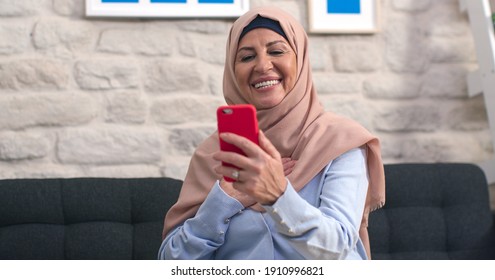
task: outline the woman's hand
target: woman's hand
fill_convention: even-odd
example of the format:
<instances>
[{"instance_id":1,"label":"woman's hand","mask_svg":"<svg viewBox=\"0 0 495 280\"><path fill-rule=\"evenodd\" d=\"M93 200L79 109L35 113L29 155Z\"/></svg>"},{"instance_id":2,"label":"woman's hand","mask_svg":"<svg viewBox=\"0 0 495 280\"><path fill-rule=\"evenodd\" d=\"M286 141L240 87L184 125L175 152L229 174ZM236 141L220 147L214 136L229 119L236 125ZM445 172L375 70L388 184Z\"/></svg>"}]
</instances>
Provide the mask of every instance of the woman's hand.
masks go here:
<instances>
[{"instance_id":1,"label":"woman's hand","mask_svg":"<svg viewBox=\"0 0 495 280\"><path fill-rule=\"evenodd\" d=\"M220 182L220 186L224 191L226 193L240 202L245 208L249 207L253 205L258 202L254 199L254 198L246 194L239 191L234 188L232 183L228 182L221 178Z\"/></svg>"},{"instance_id":2,"label":"woman's hand","mask_svg":"<svg viewBox=\"0 0 495 280\"><path fill-rule=\"evenodd\" d=\"M297 161L290 158L284 157L286 158L282 158L283 167L284 171L284 175L287 176L291 173L292 173L293 170Z\"/></svg>"},{"instance_id":3,"label":"woman's hand","mask_svg":"<svg viewBox=\"0 0 495 280\"><path fill-rule=\"evenodd\" d=\"M238 168L220 165L214 170L220 175L230 177L237 177L235 182L232 183L232 187L236 190L252 198L259 203L266 205L273 204L284 192L287 186L284 169L284 164L279 153L273 145L260 130L259 137L259 147L248 139L232 133L223 133L219 135L223 140L240 148L246 155L246 156L231 152L218 151L214 156L214 159L228 163L238 167ZM290 160L285 162L287 167L286 171L292 172L294 162ZM238 176L233 176L236 172Z\"/></svg>"}]
</instances>

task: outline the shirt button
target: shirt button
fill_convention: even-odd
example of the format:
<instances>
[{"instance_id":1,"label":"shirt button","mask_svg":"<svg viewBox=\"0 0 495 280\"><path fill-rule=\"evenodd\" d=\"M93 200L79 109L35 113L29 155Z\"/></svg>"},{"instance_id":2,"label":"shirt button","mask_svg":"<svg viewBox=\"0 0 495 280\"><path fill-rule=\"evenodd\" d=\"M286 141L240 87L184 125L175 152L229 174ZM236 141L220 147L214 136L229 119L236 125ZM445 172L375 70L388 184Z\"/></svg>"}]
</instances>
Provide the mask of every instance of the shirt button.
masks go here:
<instances>
[{"instance_id":1,"label":"shirt button","mask_svg":"<svg viewBox=\"0 0 495 280\"><path fill-rule=\"evenodd\" d=\"M226 224L230 222L230 218L226 218L224 221L225 225Z\"/></svg>"},{"instance_id":2,"label":"shirt button","mask_svg":"<svg viewBox=\"0 0 495 280\"><path fill-rule=\"evenodd\" d=\"M223 231L219 231L218 234L220 235L224 235L225 232Z\"/></svg>"},{"instance_id":3,"label":"shirt button","mask_svg":"<svg viewBox=\"0 0 495 280\"><path fill-rule=\"evenodd\" d=\"M280 223L281 225L285 225L287 223L283 220L281 220Z\"/></svg>"},{"instance_id":4,"label":"shirt button","mask_svg":"<svg viewBox=\"0 0 495 280\"><path fill-rule=\"evenodd\" d=\"M293 229L290 229L289 228L288 233L293 234L294 234L294 230Z\"/></svg>"},{"instance_id":5,"label":"shirt button","mask_svg":"<svg viewBox=\"0 0 495 280\"><path fill-rule=\"evenodd\" d=\"M272 213L276 214L277 212L278 214L278 211L275 207L272 211Z\"/></svg>"}]
</instances>

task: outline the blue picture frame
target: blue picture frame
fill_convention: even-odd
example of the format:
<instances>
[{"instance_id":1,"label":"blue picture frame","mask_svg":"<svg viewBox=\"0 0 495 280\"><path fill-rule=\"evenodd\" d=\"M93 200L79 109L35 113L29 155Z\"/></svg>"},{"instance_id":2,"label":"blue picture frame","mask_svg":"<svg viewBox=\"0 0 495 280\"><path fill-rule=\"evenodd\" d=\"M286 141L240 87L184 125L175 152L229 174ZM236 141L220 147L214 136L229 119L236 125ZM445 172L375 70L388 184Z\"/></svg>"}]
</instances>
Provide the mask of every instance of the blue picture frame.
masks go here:
<instances>
[{"instance_id":1,"label":"blue picture frame","mask_svg":"<svg viewBox=\"0 0 495 280\"><path fill-rule=\"evenodd\" d=\"M373 33L379 31L379 13L378 0L308 0L309 22L309 33Z\"/></svg>"},{"instance_id":2,"label":"blue picture frame","mask_svg":"<svg viewBox=\"0 0 495 280\"><path fill-rule=\"evenodd\" d=\"M249 0L85 0L86 8L86 15L89 17L155 17L159 18L163 17L180 18L204 18L208 17L215 18L219 17L226 18L231 18L240 16L249 10Z\"/></svg>"}]
</instances>

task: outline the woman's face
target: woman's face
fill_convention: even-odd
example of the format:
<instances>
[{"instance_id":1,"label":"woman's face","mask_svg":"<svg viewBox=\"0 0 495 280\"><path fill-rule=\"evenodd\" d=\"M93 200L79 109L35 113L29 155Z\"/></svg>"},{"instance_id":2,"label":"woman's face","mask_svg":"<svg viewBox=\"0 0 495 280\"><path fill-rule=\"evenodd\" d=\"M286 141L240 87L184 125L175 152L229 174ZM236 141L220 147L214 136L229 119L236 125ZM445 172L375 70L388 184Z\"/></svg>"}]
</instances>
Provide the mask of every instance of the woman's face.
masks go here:
<instances>
[{"instance_id":1,"label":"woman's face","mask_svg":"<svg viewBox=\"0 0 495 280\"><path fill-rule=\"evenodd\" d=\"M284 37L277 33L269 29L263 28L257 28L250 31L240 40L237 51L234 68L236 80L244 98L258 109L266 109L278 105L295 85L297 68L296 55Z\"/></svg>"}]
</instances>

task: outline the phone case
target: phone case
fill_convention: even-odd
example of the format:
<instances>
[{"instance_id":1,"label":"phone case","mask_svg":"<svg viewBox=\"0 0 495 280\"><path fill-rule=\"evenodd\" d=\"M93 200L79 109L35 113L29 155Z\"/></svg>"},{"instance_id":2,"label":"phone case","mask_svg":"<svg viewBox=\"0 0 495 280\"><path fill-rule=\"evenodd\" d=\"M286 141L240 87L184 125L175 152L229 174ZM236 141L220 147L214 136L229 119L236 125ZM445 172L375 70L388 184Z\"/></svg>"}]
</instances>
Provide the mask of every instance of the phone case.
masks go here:
<instances>
[{"instance_id":1,"label":"phone case","mask_svg":"<svg viewBox=\"0 0 495 280\"><path fill-rule=\"evenodd\" d=\"M218 133L226 132L231 132L247 138L258 145L259 133L256 113L256 109L251 104L242 104L238 105L228 105L219 107L217 111ZM231 144L225 142L220 139L220 150L234 152L245 155L243 151L237 147ZM226 181L233 181L231 178L225 177ZM225 163L221 163L227 166L232 166Z\"/></svg>"}]
</instances>

